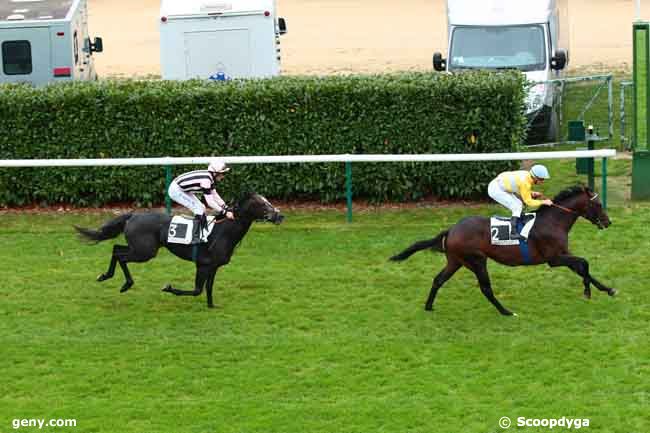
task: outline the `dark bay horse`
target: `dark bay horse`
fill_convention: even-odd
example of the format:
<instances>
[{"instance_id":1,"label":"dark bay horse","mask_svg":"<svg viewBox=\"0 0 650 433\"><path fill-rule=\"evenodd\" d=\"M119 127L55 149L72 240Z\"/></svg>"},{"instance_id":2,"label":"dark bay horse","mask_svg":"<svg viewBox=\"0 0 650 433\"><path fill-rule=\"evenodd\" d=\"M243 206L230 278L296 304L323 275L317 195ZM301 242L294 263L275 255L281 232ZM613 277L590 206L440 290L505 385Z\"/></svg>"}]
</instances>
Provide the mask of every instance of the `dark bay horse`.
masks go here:
<instances>
[{"instance_id":1,"label":"dark bay horse","mask_svg":"<svg viewBox=\"0 0 650 433\"><path fill-rule=\"evenodd\" d=\"M526 263L518 245L492 245L490 234L490 219L476 216L464 218L449 229L443 231L432 239L417 242L390 259L394 261L403 261L420 250L429 249L445 253L447 260L446 267L434 278L430 293L424 309L431 312L438 289L463 265L476 275L482 293L504 316L514 314L502 306L493 293L487 269L487 258L491 258L499 263L510 266L529 264L534 265L546 263L551 267L566 266L583 278L585 298L591 298L590 284L614 297L616 290L605 286L590 275L588 262L583 258L572 255L568 247L568 233L581 215L602 230L612 224L596 194L585 186L574 186L559 193L553 200L554 206L543 207L537 211L537 219L529 235L528 243L530 262Z\"/></svg>"},{"instance_id":2,"label":"dark bay horse","mask_svg":"<svg viewBox=\"0 0 650 433\"><path fill-rule=\"evenodd\" d=\"M163 213L144 213L140 214L128 213L109 221L97 230L75 227L83 238L98 242L114 238L123 232L128 245L114 245L108 272L100 275L97 280L102 281L112 278L118 262L123 272L126 280L120 291L125 293L133 284L133 280L127 266L127 262L145 262L155 257L160 247L165 247L175 255L185 260L193 261L193 246L166 242L168 230L172 217ZM214 227L206 242L199 245L196 257L196 273L194 290L180 290L168 285L162 290L180 296L185 295L198 296L206 286L207 303L210 308L214 307L212 293L215 276L219 267L228 264L235 248L246 234L254 221L259 220L280 224L284 218L279 211L261 195L250 193L241 198L233 208L234 220L223 220Z\"/></svg>"}]
</instances>

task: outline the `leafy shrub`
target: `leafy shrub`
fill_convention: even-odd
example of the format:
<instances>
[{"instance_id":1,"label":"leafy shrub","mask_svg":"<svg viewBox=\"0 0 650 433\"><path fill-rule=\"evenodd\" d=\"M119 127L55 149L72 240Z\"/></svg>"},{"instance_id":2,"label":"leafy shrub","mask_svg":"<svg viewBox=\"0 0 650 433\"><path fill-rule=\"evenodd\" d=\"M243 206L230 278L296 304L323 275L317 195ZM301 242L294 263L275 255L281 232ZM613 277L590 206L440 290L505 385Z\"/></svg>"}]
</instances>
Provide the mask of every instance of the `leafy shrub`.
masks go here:
<instances>
[{"instance_id":1,"label":"leafy shrub","mask_svg":"<svg viewBox=\"0 0 650 433\"><path fill-rule=\"evenodd\" d=\"M359 76L305 77L288 76L262 80L238 80L222 83L195 81L106 81L52 85L41 89L18 85L0 86L0 159L104 158L329 154L371 154L474 153L515 151L525 134L523 75L512 71L501 74L475 72L452 75L417 73ZM80 205L99 205L123 200L143 205L160 204L164 198L165 179L163 167L129 167L0 169L0 205L65 202ZM353 163L354 195L375 201L416 199L428 193L449 198L465 198L482 194L488 181L499 171L513 167L511 162L482 163ZM254 164L235 166L220 188L226 198L244 188L252 189L273 198L291 199L304 198L331 201L345 197L345 164L317 163L313 164ZM478 131L478 141L466 140L471 131ZM199 167L174 167L174 174Z\"/></svg>"}]
</instances>

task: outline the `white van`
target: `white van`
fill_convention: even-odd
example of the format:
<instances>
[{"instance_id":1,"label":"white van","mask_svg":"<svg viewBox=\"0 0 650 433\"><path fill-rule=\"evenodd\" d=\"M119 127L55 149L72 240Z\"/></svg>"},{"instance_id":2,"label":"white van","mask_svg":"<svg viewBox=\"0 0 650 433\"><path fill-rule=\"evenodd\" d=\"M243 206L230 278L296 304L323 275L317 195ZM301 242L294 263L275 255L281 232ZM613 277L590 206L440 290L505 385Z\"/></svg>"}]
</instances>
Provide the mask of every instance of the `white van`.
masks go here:
<instances>
[{"instance_id":1,"label":"white van","mask_svg":"<svg viewBox=\"0 0 650 433\"><path fill-rule=\"evenodd\" d=\"M0 0L0 53L2 64L0 71L0 83L26 82L38 86L53 82L76 80L94 80L96 76L92 54L103 50L102 38L96 38L91 42L88 32L88 16L86 0Z\"/></svg>"},{"instance_id":2,"label":"white van","mask_svg":"<svg viewBox=\"0 0 650 433\"><path fill-rule=\"evenodd\" d=\"M161 71L163 79L183 80L196 78L203 79L223 80L233 78L268 77L278 75L280 71L280 35L286 33L285 19L276 17L276 4L274 0L162 0L160 15L160 43Z\"/></svg>"},{"instance_id":3,"label":"white van","mask_svg":"<svg viewBox=\"0 0 650 433\"><path fill-rule=\"evenodd\" d=\"M530 82L541 82L556 78L568 62L568 0L537 0L533 1L513 0L447 0L448 36L448 59L443 58L441 53L433 53L434 70L454 72L471 69L503 70L516 69L522 71ZM527 116L529 120L529 142L556 141L558 127L557 114L553 108L553 85L538 84L531 87L527 99Z\"/></svg>"}]
</instances>

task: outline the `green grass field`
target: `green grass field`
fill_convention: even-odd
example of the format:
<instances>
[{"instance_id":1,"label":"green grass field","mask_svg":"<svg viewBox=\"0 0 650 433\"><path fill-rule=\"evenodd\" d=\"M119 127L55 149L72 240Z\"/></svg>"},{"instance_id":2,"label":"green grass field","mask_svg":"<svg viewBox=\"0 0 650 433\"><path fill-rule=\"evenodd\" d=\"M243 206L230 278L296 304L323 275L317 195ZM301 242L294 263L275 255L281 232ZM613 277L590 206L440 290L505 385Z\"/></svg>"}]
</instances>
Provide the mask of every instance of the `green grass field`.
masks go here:
<instances>
[{"instance_id":1,"label":"green grass field","mask_svg":"<svg viewBox=\"0 0 650 433\"><path fill-rule=\"evenodd\" d=\"M256 224L238 249L231 263L217 274L215 310L207 310L205 298L180 298L159 292L166 282L189 290L193 282L193 266L164 251L150 263L130 265L136 284L127 294L118 294L123 278L118 269L115 279L99 284L94 278L107 268L112 242L92 246L78 242L71 225L97 226L112 215L53 214L0 214L0 341L3 369L0 385L0 431L12 431L12 419L45 418L77 419L77 427L46 430L81 432L328 432L499 432L499 418L589 418L588 432L619 433L648 432L650 395L647 378L650 373L648 261L650 238L647 228L649 204L611 206L612 227L601 232L583 219L575 227L570 238L574 253L589 259L592 275L620 291L614 299L594 289L592 301L583 300L581 279L569 270L545 267L511 268L489 264L494 290L503 304L520 315L516 318L502 317L481 294L473 275L463 269L441 289L432 314L422 310L433 277L444 264L444 256L423 251L402 264L388 263L387 258L417 240L430 237L467 214L491 215L498 207L485 205L356 212L350 225L341 211L290 211L283 226ZM509 431L550 431L546 428L513 428Z\"/></svg>"}]
</instances>

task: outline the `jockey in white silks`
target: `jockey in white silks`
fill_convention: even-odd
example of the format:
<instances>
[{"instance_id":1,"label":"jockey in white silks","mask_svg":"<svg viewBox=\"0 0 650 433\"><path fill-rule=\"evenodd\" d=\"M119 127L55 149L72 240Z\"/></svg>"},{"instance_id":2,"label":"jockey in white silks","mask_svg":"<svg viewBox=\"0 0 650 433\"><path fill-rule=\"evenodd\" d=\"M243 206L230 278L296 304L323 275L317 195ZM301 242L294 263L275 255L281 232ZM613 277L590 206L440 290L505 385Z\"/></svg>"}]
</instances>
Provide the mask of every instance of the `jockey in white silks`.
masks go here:
<instances>
[{"instance_id":1,"label":"jockey in white silks","mask_svg":"<svg viewBox=\"0 0 650 433\"><path fill-rule=\"evenodd\" d=\"M529 171L523 170L507 172L503 172L488 184L488 192L489 196L500 204L507 208L512 212L511 221L511 239L522 239L517 230L517 225L523 210L523 204L530 207L538 207L542 205L550 206L554 203L549 199L536 200L543 195L538 192L532 191L532 185L543 184L545 179L549 179L550 175L546 167L542 165L534 165Z\"/></svg>"},{"instance_id":2,"label":"jockey in white silks","mask_svg":"<svg viewBox=\"0 0 650 433\"><path fill-rule=\"evenodd\" d=\"M189 209L194 214L195 220L192 243L200 243L200 235L207 226L206 208L196 195L198 193L202 194L210 208L230 219L234 218L233 213L227 207L224 201L217 192L215 188L215 184L223 179L226 172L230 170L227 166L221 159L216 158L210 162L207 170L197 170L185 173L175 178L171 183L168 190L169 198Z\"/></svg>"}]
</instances>

